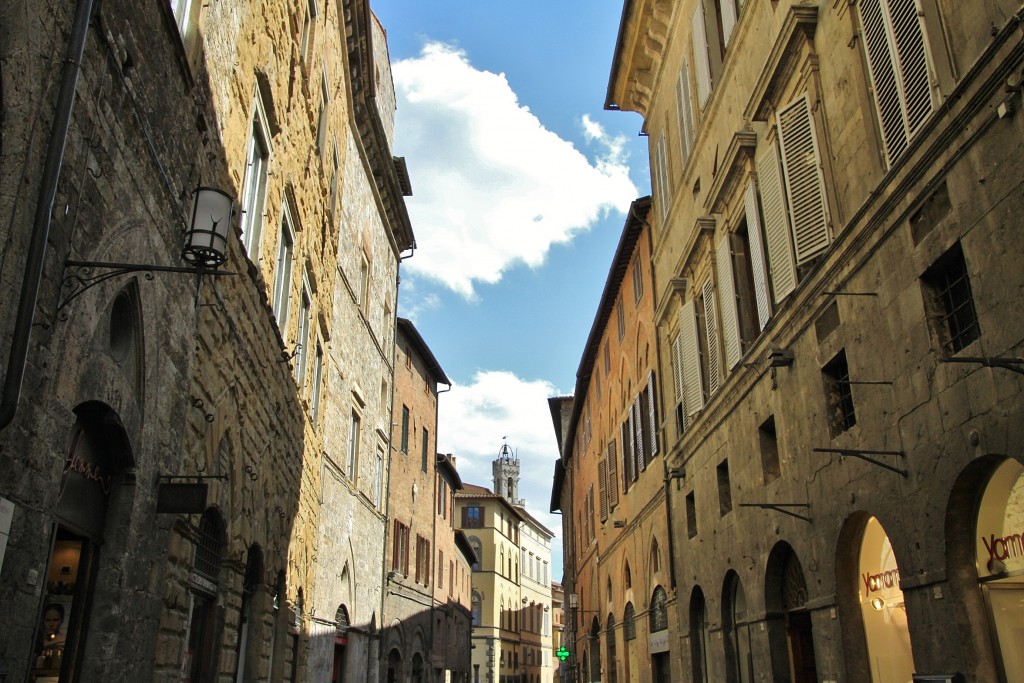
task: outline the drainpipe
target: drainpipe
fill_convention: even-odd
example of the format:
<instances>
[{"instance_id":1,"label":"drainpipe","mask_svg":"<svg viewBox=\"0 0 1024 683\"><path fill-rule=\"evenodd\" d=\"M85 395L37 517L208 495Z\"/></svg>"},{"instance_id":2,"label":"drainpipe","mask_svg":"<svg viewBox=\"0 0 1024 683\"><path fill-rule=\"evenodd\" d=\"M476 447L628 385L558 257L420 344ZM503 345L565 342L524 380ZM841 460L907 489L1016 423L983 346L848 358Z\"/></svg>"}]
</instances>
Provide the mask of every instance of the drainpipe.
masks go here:
<instances>
[{"instance_id":1,"label":"drainpipe","mask_svg":"<svg viewBox=\"0 0 1024 683\"><path fill-rule=\"evenodd\" d=\"M0 407L0 431L13 421L19 403L26 365L29 342L44 264L50 221L55 198L75 100L75 94L94 0L78 0L75 17L62 74L62 78L52 130L50 135L26 262L25 270Z\"/></svg>"}]
</instances>

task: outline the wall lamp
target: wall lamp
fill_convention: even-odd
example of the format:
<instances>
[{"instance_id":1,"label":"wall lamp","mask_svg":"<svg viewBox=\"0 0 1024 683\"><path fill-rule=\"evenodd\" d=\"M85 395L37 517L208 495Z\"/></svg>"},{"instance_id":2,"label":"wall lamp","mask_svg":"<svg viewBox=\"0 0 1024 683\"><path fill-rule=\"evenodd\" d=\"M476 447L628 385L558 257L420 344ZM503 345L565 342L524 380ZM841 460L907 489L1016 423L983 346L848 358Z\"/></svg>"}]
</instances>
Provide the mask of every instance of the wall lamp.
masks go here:
<instances>
[{"instance_id":1,"label":"wall lamp","mask_svg":"<svg viewBox=\"0 0 1024 683\"><path fill-rule=\"evenodd\" d=\"M152 279L155 272L167 272L219 276L237 274L232 272L222 272L215 270L227 260L229 234L233 212L233 198L219 189L199 186L193 193L192 209L189 226L185 233L185 239L181 256L192 267L163 266L144 264L66 260L62 287L67 289L66 295L57 307L60 320L67 320L67 313L60 312L72 301L85 291L112 278L135 272L146 272L146 279Z\"/></svg>"}]
</instances>

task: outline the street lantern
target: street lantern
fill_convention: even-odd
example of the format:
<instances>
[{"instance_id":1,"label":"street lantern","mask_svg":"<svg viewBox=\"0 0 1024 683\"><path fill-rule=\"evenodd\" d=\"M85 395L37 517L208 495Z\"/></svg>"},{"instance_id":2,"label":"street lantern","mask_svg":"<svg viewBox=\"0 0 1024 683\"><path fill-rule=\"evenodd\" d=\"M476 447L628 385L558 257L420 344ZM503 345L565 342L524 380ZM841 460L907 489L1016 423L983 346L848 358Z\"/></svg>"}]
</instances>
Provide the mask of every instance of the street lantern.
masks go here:
<instances>
[{"instance_id":1,"label":"street lantern","mask_svg":"<svg viewBox=\"0 0 1024 683\"><path fill-rule=\"evenodd\" d=\"M219 189L207 187L198 187L193 194L194 199L190 224L182 254L184 260L202 268L212 268L223 264L227 258L227 242L231 223L233 200L231 196Z\"/></svg>"}]
</instances>

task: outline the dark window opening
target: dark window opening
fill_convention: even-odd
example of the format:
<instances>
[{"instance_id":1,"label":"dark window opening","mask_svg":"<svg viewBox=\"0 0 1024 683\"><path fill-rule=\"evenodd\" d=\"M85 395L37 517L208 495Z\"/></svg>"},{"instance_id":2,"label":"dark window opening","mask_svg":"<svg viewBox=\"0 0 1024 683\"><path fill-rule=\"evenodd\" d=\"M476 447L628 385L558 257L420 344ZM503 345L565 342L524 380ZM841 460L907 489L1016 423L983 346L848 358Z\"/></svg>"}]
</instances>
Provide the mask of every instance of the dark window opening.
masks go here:
<instances>
[{"instance_id":1,"label":"dark window opening","mask_svg":"<svg viewBox=\"0 0 1024 683\"><path fill-rule=\"evenodd\" d=\"M926 308L933 332L946 352L955 354L980 337L980 330L974 305L970 282L961 246L957 243L931 266L921 277L930 295L926 297Z\"/></svg>"},{"instance_id":2,"label":"dark window opening","mask_svg":"<svg viewBox=\"0 0 1024 683\"><path fill-rule=\"evenodd\" d=\"M822 370L827 402L831 436L833 437L852 428L856 423L856 417L850 381L850 375L845 350L841 350Z\"/></svg>"}]
</instances>

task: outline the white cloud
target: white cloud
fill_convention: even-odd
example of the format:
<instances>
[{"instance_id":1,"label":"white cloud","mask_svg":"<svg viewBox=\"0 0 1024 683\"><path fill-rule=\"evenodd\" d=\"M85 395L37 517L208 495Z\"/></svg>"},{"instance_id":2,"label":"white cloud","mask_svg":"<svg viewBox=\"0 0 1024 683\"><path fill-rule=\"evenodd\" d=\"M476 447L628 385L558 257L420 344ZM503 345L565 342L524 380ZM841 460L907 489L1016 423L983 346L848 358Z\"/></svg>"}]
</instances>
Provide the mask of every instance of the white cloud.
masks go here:
<instances>
[{"instance_id":1,"label":"white cloud","mask_svg":"<svg viewBox=\"0 0 1024 683\"><path fill-rule=\"evenodd\" d=\"M532 267L540 266L552 244L568 242L577 233L587 230L608 211L623 211L638 193L629 177L624 140L609 137L601 127L585 116L580 123L584 139L599 150L593 163L569 142L546 129L529 108L520 103L504 75L475 69L464 52L443 43L426 43L420 55L392 64L399 111L396 150L408 159L414 194L407 202L420 249L405 265L411 272L430 277L468 298L474 297L474 283L496 283L508 268L520 262Z\"/></svg>"},{"instance_id":2,"label":"white cloud","mask_svg":"<svg viewBox=\"0 0 1024 683\"><path fill-rule=\"evenodd\" d=\"M552 542L552 578L560 581L562 568L561 551L561 516L549 513L554 467L558 454L556 438L546 399L559 393L551 383L543 380L524 380L507 371L478 371L469 385L455 384L450 391L439 396L438 448L440 452L454 454L461 479L465 482L493 489L492 461L498 457L504 438L520 460L519 497L524 498L528 512L557 535Z\"/></svg>"}]
</instances>

